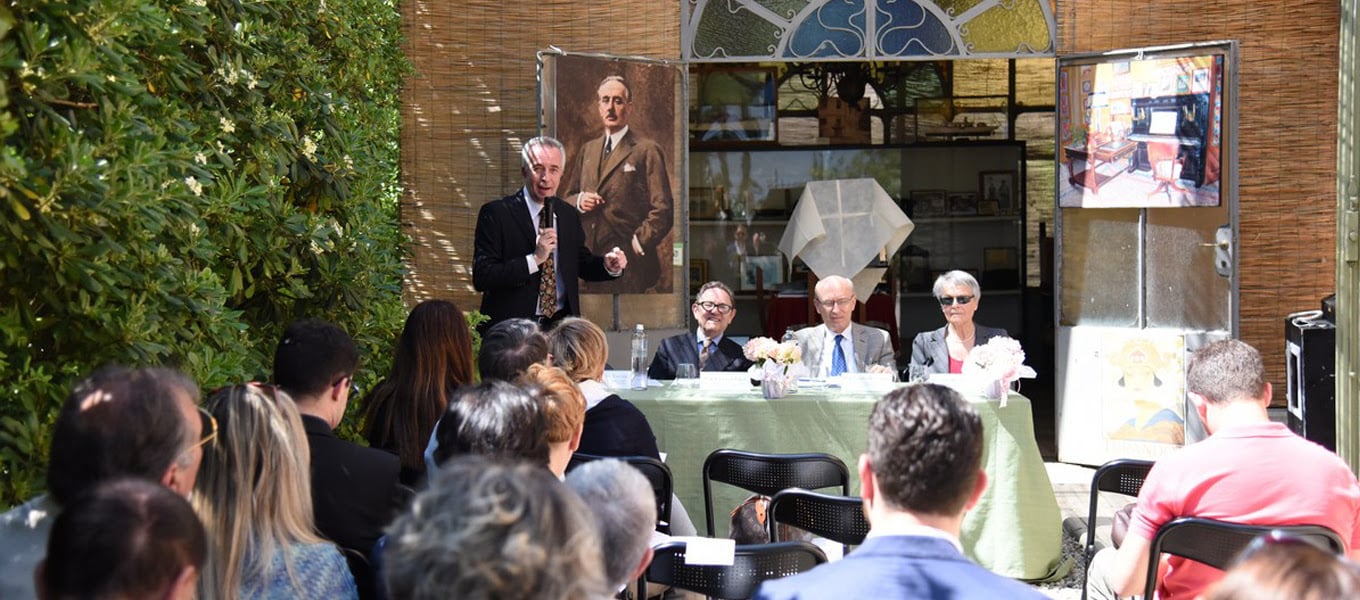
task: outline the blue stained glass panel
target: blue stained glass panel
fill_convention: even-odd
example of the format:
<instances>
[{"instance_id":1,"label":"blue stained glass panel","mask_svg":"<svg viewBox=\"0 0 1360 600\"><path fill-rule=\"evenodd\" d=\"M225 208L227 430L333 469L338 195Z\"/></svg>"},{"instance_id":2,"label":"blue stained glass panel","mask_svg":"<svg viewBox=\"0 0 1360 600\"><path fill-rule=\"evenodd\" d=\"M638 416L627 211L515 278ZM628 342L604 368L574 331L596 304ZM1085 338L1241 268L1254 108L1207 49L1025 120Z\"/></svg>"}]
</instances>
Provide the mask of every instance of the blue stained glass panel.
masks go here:
<instances>
[{"instance_id":1,"label":"blue stained glass panel","mask_svg":"<svg viewBox=\"0 0 1360 600\"><path fill-rule=\"evenodd\" d=\"M952 29L918 3L910 0L897 0L878 4L877 8L878 54L886 56L935 56L956 54L958 51L951 33Z\"/></svg>"},{"instance_id":2,"label":"blue stained glass panel","mask_svg":"<svg viewBox=\"0 0 1360 600\"><path fill-rule=\"evenodd\" d=\"M802 23L797 24L784 55L789 58L842 57L862 56L865 51L865 0L831 0L808 16Z\"/></svg>"}]
</instances>

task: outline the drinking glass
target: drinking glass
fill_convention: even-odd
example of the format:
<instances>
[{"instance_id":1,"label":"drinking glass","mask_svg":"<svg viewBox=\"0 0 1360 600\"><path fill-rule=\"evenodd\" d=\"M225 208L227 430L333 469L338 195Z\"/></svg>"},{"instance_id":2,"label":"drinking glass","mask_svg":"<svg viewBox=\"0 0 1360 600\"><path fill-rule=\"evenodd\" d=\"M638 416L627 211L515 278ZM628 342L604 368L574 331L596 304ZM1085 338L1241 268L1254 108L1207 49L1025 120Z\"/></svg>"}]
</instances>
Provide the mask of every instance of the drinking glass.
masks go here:
<instances>
[{"instance_id":1,"label":"drinking glass","mask_svg":"<svg viewBox=\"0 0 1360 600\"><path fill-rule=\"evenodd\" d=\"M682 363L677 365L676 369L675 382L679 387L695 387L697 384L698 373L696 365L689 363Z\"/></svg>"}]
</instances>

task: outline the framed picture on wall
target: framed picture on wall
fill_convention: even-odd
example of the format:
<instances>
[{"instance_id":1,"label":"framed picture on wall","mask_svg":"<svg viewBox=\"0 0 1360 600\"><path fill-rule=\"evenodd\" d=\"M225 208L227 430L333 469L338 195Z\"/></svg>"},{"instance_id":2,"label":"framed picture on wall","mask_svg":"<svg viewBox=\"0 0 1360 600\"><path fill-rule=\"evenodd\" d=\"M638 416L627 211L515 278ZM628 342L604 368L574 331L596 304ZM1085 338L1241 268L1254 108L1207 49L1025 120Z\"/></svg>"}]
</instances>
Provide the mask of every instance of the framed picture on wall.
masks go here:
<instances>
[{"instance_id":1,"label":"framed picture on wall","mask_svg":"<svg viewBox=\"0 0 1360 600\"><path fill-rule=\"evenodd\" d=\"M709 281L709 263L707 259L694 258L690 260L689 269L689 279L690 297L697 297L698 291L703 284Z\"/></svg>"},{"instance_id":2,"label":"framed picture on wall","mask_svg":"<svg viewBox=\"0 0 1360 600\"><path fill-rule=\"evenodd\" d=\"M769 256L748 256L742 263L741 291L753 291L757 289L757 282L761 281L761 286L765 289L784 283L782 257L777 255Z\"/></svg>"},{"instance_id":3,"label":"framed picture on wall","mask_svg":"<svg viewBox=\"0 0 1360 600\"><path fill-rule=\"evenodd\" d=\"M978 194L971 192L951 192L948 196L949 215L954 216L970 216L977 215L978 209Z\"/></svg>"},{"instance_id":4,"label":"framed picture on wall","mask_svg":"<svg viewBox=\"0 0 1360 600\"><path fill-rule=\"evenodd\" d=\"M994 201L996 205L995 215L1010 215L1017 214L1019 209L1016 199L1018 195L1017 184L1017 172L1013 170L1003 171L984 171L979 174L979 185L978 196L983 201Z\"/></svg>"},{"instance_id":5,"label":"framed picture on wall","mask_svg":"<svg viewBox=\"0 0 1360 600\"><path fill-rule=\"evenodd\" d=\"M777 72L775 67L740 67L719 66L698 70L694 79L690 130L692 142L703 144L739 144L752 143L773 144L777 138Z\"/></svg>"},{"instance_id":6,"label":"framed picture on wall","mask_svg":"<svg viewBox=\"0 0 1360 600\"><path fill-rule=\"evenodd\" d=\"M910 192L911 209L910 216L918 218L925 218L947 216L949 212L948 207L948 196L946 191L942 189L930 189L928 190L914 190Z\"/></svg>"}]
</instances>

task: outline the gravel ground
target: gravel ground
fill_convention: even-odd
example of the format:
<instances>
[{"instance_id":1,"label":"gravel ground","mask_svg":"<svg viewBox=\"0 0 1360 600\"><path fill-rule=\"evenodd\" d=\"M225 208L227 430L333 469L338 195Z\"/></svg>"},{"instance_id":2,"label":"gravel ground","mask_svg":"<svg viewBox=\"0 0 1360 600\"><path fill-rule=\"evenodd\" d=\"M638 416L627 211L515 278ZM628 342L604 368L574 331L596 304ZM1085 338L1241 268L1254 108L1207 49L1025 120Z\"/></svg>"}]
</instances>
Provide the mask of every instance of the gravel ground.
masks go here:
<instances>
[{"instance_id":1,"label":"gravel ground","mask_svg":"<svg viewBox=\"0 0 1360 600\"><path fill-rule=\"evenodd\" d=\"M1065 531L1064 536L1062 554L1063 560L1071 560L1073 565L1067 576L1057 582L1035 585L1040 592L1051 598L1063 600L1080 600L1084 577L1085 565L1082 559L1082 549L1083 541L1075 537L1071 531Z\"/></svg>"}]
</instances>

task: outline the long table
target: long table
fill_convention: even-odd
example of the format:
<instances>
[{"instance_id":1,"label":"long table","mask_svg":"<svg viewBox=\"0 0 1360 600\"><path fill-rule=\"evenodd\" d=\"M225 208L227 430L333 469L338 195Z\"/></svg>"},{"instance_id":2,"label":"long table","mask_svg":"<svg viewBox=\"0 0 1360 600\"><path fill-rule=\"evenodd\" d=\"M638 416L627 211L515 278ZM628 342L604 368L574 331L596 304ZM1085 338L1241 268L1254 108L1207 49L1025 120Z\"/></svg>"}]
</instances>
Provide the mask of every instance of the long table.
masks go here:
<instances>
[{"instance_id":1,"label":"long table","mask_svg":"<svg viewBox=\"0 0 1360 600\"><path fill-rule=\"evenodd\" d=\"M882 393L858 392L830 388L804 389L783 399L765 400L754 386L750 390L685 388L670 383L645 390L618 390L646 415L675 478L675 491L703 535L704 507L701 475L704 458L714 449L729 448L772 453L826 452L842 458L851 473L851 495L860 493L856 464L866 445L866 427L871 409ZM1037 580L1050 577L1061 564L1061 514L1034 437L1030 400L1013 392L1004 408L997 402L975 397L971 402L983 420L986 439L983 461L989 482L979 503L965 518L960 539L967 554L981 565L1000 574L1018 579ZM716 535L727 536L728 513L748 495L732 486L713 484Z\"/></svg>"}]
</instances>

